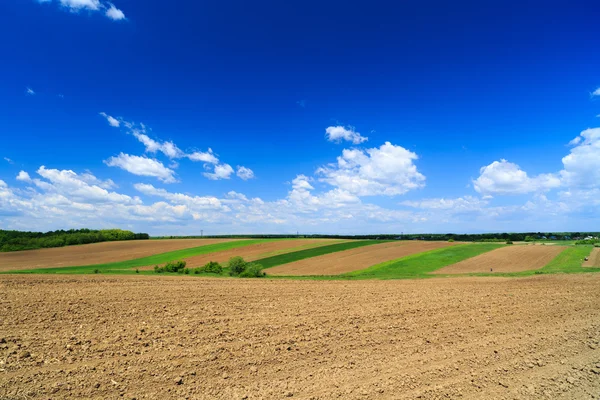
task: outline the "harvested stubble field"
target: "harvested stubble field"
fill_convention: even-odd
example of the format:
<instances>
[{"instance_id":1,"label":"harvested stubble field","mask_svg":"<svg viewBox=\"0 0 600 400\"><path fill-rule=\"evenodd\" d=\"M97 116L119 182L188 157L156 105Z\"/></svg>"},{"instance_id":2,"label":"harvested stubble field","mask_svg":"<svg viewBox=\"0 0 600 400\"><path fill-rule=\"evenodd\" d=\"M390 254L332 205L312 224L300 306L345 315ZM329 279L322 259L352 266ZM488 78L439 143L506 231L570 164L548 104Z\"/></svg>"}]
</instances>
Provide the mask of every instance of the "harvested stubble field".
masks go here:
<instances>
[{"instance_id":1,"label":"harvested stubble field","mask_svg":"<svg viewBox=\"0 0 600 400\"><path fill-rule=\"evenodd\" d=\"M328 245L345 242L346 241L327 239L284 239L250 245L234 249L196 256L185 259L189 267L196 267L201 266L210 261L215 261L224 263L234 256L240 256L249 261L253 261L265 257L276 255Z\"/></svg>"},{"instance_id":2,"label":"harvested stubble field","mask_svg":"<svg viewBox=\"0 0 600 400\"><path fill-rule=\"evenodd\" d=\"M50 268L109 263L134 259L166 252L231 241L234 239L166 239L164 240L142 240L107 242L65 247L0 253L0 272L21 269Z\"/></svg>"},{"instance_id":3,"label":"harvested stubble field","mask_svg":"<svg viewBox=\"0 0 600 400\"><path fill-rule=\"evenodd\" d=\"M584 261L582 265L584 267L600 267L600 248L595 247L592 251L588 258L588 261Z\"/></svg>"},{"instance_id":4,"label":"harvested stubble field","mask_svg":"<svg viewBox=\"0 0 600 400\"><path fill-rule=\"evenodd\" d=\"M563 251L567 248L563 246L537 246L514 245L504 247L479 255L440 269L434 272L436 274L448 274L481 273L490 272L491 268L493 272L504 273L517 272L541 269L549 263Z\"/></svg>"},{"instance_id":5,"label":"harvested stubble field","mask_svg":"<svg viewBox=\"0 0 600 400\"><path fill-rule=\"evenodd\" d=\"M359 270L387 261L427 251L451 246L458 243L444 242L398 241L394 242L384 243L353 249L342 252L323 255L294 262L267 269L268 275L291 276L330 275L336 275Z\"/></svg>"},{"instance_id":6,"label":"harvested stubble field","mask_svg":"<svg viewBox=\"0 0 600 400\"><path fill-rule=\"evenodd\" d=\"M461 398L470 399L571 399L594 398L600 391L600 297L598 293L600 275L588 275L547 275L516 279L498 278L461 278L408 281L308 281L209 279L187 279L183 277L125 276L0 276L1 295L0 300L0 398L177 399L280 399L286 397L309 399Z\"/></svg>"}]
</instances>

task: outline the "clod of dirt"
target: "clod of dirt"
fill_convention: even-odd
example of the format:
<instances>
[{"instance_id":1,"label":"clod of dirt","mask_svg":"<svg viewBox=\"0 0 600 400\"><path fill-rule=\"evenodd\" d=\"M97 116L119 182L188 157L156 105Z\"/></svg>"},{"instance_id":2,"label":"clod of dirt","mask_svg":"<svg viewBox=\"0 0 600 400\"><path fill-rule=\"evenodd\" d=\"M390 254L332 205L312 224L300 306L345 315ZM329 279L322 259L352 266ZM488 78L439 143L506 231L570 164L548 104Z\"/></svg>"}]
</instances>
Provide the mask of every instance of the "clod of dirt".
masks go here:
<instances>
[{"instance_id":1,"label":"clod of dirt","mask_svg":"<svg viewBox=\"0 0 600 400\"><path fill-rule=\"evenodd\" d=\"M182 385L183 383L183 377L178 377L174 379L174 383L177 385Z\"/></svg>"}]
</instances>

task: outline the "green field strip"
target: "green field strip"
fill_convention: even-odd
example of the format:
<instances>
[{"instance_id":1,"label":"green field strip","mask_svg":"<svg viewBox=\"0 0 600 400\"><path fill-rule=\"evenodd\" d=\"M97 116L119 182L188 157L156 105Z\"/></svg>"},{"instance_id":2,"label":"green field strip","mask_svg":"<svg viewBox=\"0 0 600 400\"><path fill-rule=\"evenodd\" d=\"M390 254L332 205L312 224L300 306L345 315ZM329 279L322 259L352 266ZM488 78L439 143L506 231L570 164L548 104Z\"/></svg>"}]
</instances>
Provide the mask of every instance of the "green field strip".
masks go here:
<instances>
[{"instance_id":1,"label":"green field strip","mask_svg":"<svg viewBox=\"0 0 600 400\"><path fill-rule=\"evenodd\" d=\"M265 268L269 268L305 259L333 253L376 244L390 242L383 240L365 240L361 241L354 241L334 244L303 250L255 260L255 262L260 264Z\"/></svg>"},{"instance_id":2,"label":"green field strip","mask_svg":"<svg viewBox=\"0 0 600 400\"><path fill-rule=\"evenodd\" d=\"M309 249L336 244L349 242L352 240L342 239L328 239L318 243L311 243L302 245L295 247L277 250L261 254L260 257L263 258L267 258L279 255L297 251Z\"/></svg>"},{"instance_id":3,"label":"green field strip","mask_svg":"<svg viewBox=\"0 0 600 400\"><path fill-rule=\"evenodd\" d=\"M255 240L243 240L212 244L185 249L162 253L146 257L131 260L102 264L80 266L49 268L43 268L23 270L14 270L2 272L4 274L23 274L27 273L44 274L85 274L92 273L97 269L102 272L119 273L136 273L131 268L157 265L171 261L189 258L194 256L224 251L256 244L274 241L275 239L257 239Z\"/></svg>"},{"instance_id":4,"label":"green field strip","mask_svg":"<svg viewBox=\"0 0 600 400\"><path fill-rule=\"evenodd\" d=\"M398 259L384 262L365 269L352 272L338 276L342 278L359 279L409 279L433 277L430 273L447 266L502 247L506 245L495 243L483 243L481 244L466 244L437 249L415 254Z\"/></svg>"}]
</instances>

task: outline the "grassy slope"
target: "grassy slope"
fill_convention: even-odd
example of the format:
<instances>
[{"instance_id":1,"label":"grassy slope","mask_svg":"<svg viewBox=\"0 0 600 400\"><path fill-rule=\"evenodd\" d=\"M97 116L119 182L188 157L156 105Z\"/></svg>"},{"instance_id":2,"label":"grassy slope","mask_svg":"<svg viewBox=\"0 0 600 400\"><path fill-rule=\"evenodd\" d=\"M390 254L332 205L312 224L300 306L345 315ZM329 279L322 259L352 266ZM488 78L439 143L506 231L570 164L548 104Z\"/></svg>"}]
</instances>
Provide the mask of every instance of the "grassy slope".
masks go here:
<instances>
[{"instance_id":1,"label":"grassy slope","mask_svg":"<svg viewBox=\"0 0 600 400\"><path fill-rule=\"evenodd\" d=\"M472 244L459 245L425 252L412 255L395 260L388 261L365 269L345 274L341 276L342 278L357 279L397 279L420 278L433 277L429 273L444 267L495 249L502 247L502 244L494 243L478 243Z\"/></svg>"},{"instance_id":2,"label":"grassy slope","mask_svg":"<svg viewBox=\"0 0 600 400\"><path fill-rule=\"evenodd\" d=\"M328 240L326 241L314 243L310 243L295 247L291 248L282 249L266 253L259 255L263 258L266 258L288 253L325 246L342 243L349 242L351 241L349 240L326 239Z\"/></svg>"},{"instance_id":3,"label":"grassy slope","mask_svg":"<svg viewBox=\"0 0 600 400\"><path fill-rule=\"evenodd\" d=\"M132 260L103 264L54 268L8 271L5 273L29 273L52 274L62 273L71 274L92 273L97 269L102 272L119 273L136 273L132 268L146 266L152 266L158 264L162 264L171 261L188 258L194 256L232 249L259 243L274 241L270 239L257 239L255 240L242 240L201 246L158 254Z\"/></svg>"},{"instance_id":4,"label":"grassy slope","mask_svg":"<svg viewBox=\"0 0 600 400\"><path fill-rule=\"evenodd\" d=\"M366 240L361 241L354 241L322 246L314 248L298 251L260 259L254 262L261 264L265 268L269 268L305 259L328 254L335 252L343 251L365 246L388 242L389 241Z\"/></svg>"}]
</instances>

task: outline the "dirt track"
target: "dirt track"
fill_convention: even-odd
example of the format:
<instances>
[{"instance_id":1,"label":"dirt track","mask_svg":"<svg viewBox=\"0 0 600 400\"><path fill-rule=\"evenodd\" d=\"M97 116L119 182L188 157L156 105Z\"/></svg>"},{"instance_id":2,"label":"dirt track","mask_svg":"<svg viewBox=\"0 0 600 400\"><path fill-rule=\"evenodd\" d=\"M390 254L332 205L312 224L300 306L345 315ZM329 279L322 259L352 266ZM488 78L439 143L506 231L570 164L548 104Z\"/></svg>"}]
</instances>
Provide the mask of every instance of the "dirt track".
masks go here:
<instances>
[{"instance_id":1,"label":"dirt track","mask_svg":"<svg viewBox=\"0 0 600 400\"><path fill-rule=\"evenodd\" d=\"M416 398L515 399L579 399L599 395L600 385L600 274L540 276L521 279L487 278L465 278L406 281L366 281L356 282L202 279L192 277L0 276L0 398L88 398L165 399L170 398L217 399L279 399L289 396L304 399L412 399Z\"/></svg>"},{"instance_id":2,"label":"dirt track","mask_svg":"<svg viewBox=\"0 0 600 400\"><path fill-rule=\"evenodd\" d=\"M367 268L379 263L426 251L450 246L457 243L441 242L402 241L404 242L393 242L367 246L346 251L333 253L303 260L267 269L267 274L274 275L291 276L314 275L335 275Z\"/></svg>"},{"instance_id":3,"label":"dirt track","mask_svg":"<svg viewBox=\"0 0 600 400\"><path fill-rule=\"evenodd\" d=\"M584 267L600 267L600 248L594 248L588 258L588 261L584 261L582 265Z\"/></svg>"},{"instance_id":4,"label":"dirt track","mask_svg":"<svg viewBox=\"0 0 600 400\"><path fill-rule=\"evenodd\" d=\"M490 272L490 268L495 272L516 272L539 269L545 266L563 251L567 247L561 246L527 246L514 245L503 247L437 270L433 274L458 274L467 273Z\"/></svg>"},{"instance_id":5,"label":"dirt track","mask_svg":"<svg viewBox=\"0 0 600 400\"><path fill-rule=\"evenodd\" d=\"M168 240L144 240L107 242L65 247L12 252L0 253L0 271L6 271L19 269L44 268L89 265L128 260L176 250L229 241L233 239L170 239Z\"/></svg>"},{"instance_id":6,"label":"dirt track","mask_svg":"<svg viewBox=\"0 0 600 400\"><path fill-rule=\"evenodd\" d=\"M249 261L253 261L264 257L268 257L275 253L279 254L304 249L308 247L316 247L324 245L339 243L341 241L329 239L286 239L277 241L261 243L257 244L220 252L197 256L186 259L189 267L196 267L204 265L210 261L215 261L224 263L234 256L240 256Z\"/></svg>"}]
</instances>

